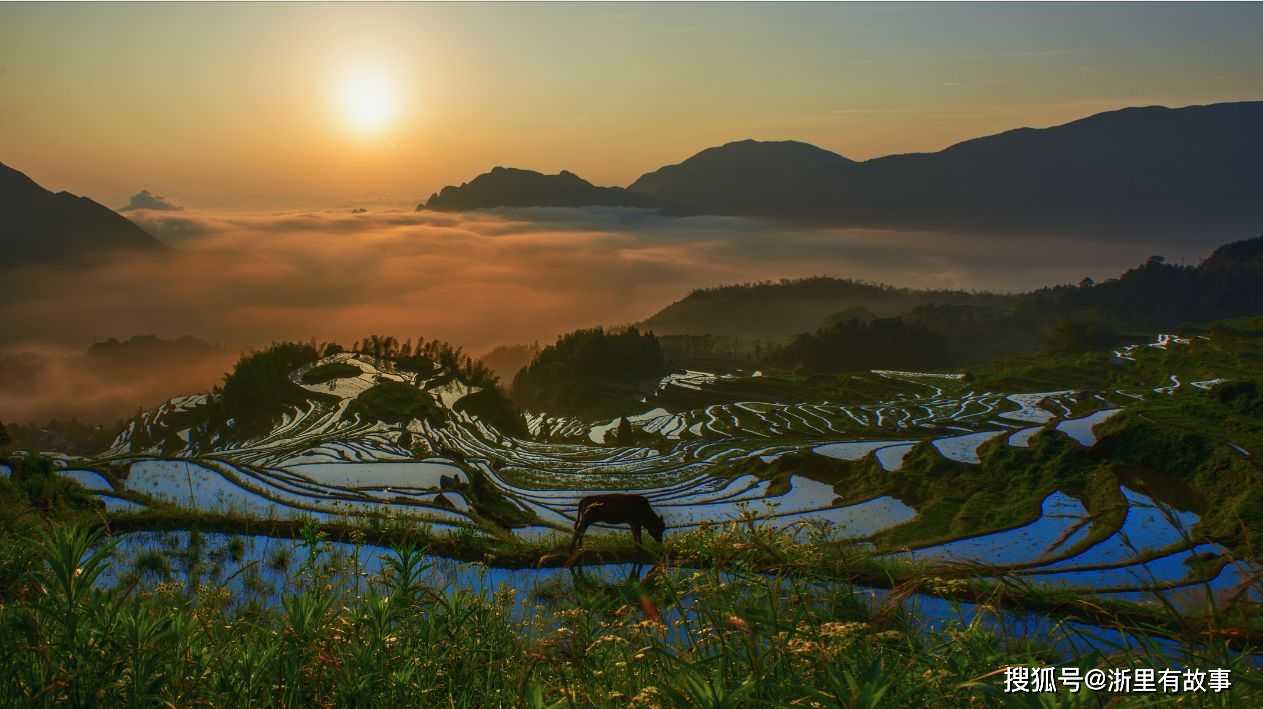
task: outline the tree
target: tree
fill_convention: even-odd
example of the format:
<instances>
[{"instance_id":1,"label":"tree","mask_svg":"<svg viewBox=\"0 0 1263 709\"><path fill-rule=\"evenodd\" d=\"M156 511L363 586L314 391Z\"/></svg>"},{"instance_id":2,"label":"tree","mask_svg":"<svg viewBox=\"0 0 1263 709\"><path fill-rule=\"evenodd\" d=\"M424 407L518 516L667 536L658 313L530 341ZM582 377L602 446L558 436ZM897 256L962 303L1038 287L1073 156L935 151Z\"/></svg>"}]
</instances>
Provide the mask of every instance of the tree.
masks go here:
<instances>
[{"instance_id":1,"label":"tree","mask_svg":"<svg viewBox=\"0 0 1263 709\"><path fill-rule=\"evenodd\" d=\"M556 343L540 351L531 364L516 374L512 386L514 403L530 410L542 410L557 414L576 414L604 418L626 408L616 399L646 380L656 380L666 371L664 356L656 336L632 328L610 333L602 328L578 330L560 337Z\"/></svg>"},{"instance_id":2,"label":"tree","mask_svg":"<svg viewBox=\"0 0 1263 709\"><path fill-rule=\"evenodd\" d=\"M268 349L243 356L225 378L220 400L224 421L217 423L224 424L229 419L236 419L235 429L240 432L251 434L263 431L275 420L280 419L287 407L301 404L307 400L307 393L288 379L294 368L317 361L318 353L307 343L282 342L273 344Z\"/></svg>"},{"instance_id":3,"label":"tree","mask_svg":"<svg viewBox=\"0 0 1263 709\"><path fill-rule=\"evenodd\" d=\"M1078 353L1101 349L1110 345L1115 340L1115 329L1112 324L1095 312L1085 312L1060 318L1051 324L1045 331L1045 346L1049 351L1067 353Z\"/></svg>"},{"instance_id":4,"label":"tree","mask_svg":"<svg viewBox=\"0 0 1263 709\"><path fill-rule=\"evenodd\" d=\"M629 420L624 416L620 418L614 441L616 445L625 446L629 446L633 444L633 431Z\"/></svg>"},{"instance_id":5,"label":"tree","mask_svg":"<svg viewBox=\"0 0 1263 709\"><path fill-rule=\"evenodd\" d=\"M0 421L0 450L4 449L11 443L11 439L2 421Z\"/></svg>"}]
</instances>

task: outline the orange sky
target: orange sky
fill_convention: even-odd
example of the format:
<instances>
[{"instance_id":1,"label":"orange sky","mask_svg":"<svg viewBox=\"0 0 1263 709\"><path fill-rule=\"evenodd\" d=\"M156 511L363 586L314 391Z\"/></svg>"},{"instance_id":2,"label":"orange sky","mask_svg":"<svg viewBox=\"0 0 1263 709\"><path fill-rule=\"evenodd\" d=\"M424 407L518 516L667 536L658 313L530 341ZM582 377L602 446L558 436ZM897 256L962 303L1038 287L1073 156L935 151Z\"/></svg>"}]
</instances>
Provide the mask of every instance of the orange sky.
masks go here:
<instances>
[{"instance_id":1,"label":"orange sky","mask_svg":"<svg viewBox=\"0 0 1263 709\"><path fill-rule=\"evenodd\" d=\"M147 4L0 4L0 159L49 188L84 194L115 208L144 188L191 207L317 208L356 202L406 206L499 164L554 172L567 168L598 184L630 184L638 175L723 142L745 138L805 140L859 160L890 153L941 149L953 142L1020 126L1048 126L1125 105L1179 105L1263 98L1263 6L1256 4L853 5L813 4Z\"/></svg>"}]
</instances>

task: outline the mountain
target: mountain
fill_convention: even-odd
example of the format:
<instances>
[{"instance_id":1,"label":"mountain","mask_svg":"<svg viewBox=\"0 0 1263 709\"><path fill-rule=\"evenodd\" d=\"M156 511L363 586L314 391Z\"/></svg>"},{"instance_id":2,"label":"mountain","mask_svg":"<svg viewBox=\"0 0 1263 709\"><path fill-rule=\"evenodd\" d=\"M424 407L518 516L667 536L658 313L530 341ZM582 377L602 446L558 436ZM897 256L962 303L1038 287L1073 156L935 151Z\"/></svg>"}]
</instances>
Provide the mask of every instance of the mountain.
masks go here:
<instances>
[{"instance_id":1,"label":"mountain","mask_svg":"<svg viewBox=\"0 0 1263 709\"><path fill-rule=\"evenodd\" d=\"M793 141L767 142L744 140L705 150L679 164L664 167L640 177L628 187L629 191L649 195L680 212L708 214L736 214L791 218L819 211L819 205L829 204L829 195L817 188L832 184L842 175L852 172L858 163L837 154L806 143Z\"/></svg>"},{"instance_id":2,"label":"mountain","mask_svg":"<svg viewBox=\"0 0 1263 709\"><path fill-rule=\"evenodd\" d=\"M660 208L669 213L765 217L814 226L1020 233L1130 234L1141 238L1164 234L1216 244L1263 229L1263 131L1263 101L1180 107L1123 108L1045 129L1023 128L959 143L938 152L887 156L859 162L806 143L741 141L707 149L682 162L644 174L625 189L596 187L569 172L551 176L524 170L498 168L459 187L446 187L423 206L428 209L457 210L504 206L574 206L607 205Z\"/></svg>"},{"instance_id":3,"label":"mountain","mask_svg":"<svg viewBox=\"0 0 1263 709\"><path fill-rule=\"evenodd\" d=\"M458 187L448 186L421 205L416 210L460 211L499 207L575 207L598 206L651 207L657 204L650 196L630 192L619 187L597 187L568 171L563 171L556 175L546 175L538 172L513 168L497 167Z\"/></svg>"},{"instance_id":4,"label":"mountain","mask_svg":"<svg viewBox=\"0 0 1263 709\"><path fill-rule=\"evenodd\" d=\"M24 174L0 163L0 250L6 255L2 263L9 265L28 263L62 263L87 259L118 251L145 252L162 252L168 247L127 219L90 199L65 192L54 193L41 187Z\"/></svg>"},{"instance_id":5,"label":"mountain","mask_svg":"<svg viewBox=\"0 0 1263 709\"><path fill-rule=\"evenodd\" d=\"M815 277L795 280L726 286L696 290L638 324L639 328L662 335L745 335L757 337L783 337L816 329L830 315L841 312L862 310L879 317L899 316L921 305L964 305L993 308L1005 302L1005 296L959 291L914 290L826 277Z\"/></svg>"},{"instance_id":6,"label":"mountain","mask_svg":"<svg viewBox=\"0 0 1263 709\"><path fill-rule=\"evenodd\" d=\"M669 355L718 357L736 357L753 349L739 338L785 338L793 328L800 332L782 349L763 347L761 364L804 372L843 371L880 366L928 369L964 367L1046 349L1071 353L1105 349L1125 343L1134 333L1177 332L1190 323L1259 316L1263 311L1263 240L1263 236L1218 247L1197 266L1175 265L1157 255L1116 277L1097 283L1090 281L1013 294L998 294L911 290L825 278L720 287L696 291L637 325L660 336Z\"/></svg>"},{"instance_id":7,"label":"mountain","mask_svg":"<svg viewBox=\"0 0 1263 709\"><path fill-rule=\"evenodd\" d=\"M935 153L895 155L858 163L799 142L763 143L745 141L703 151L683 162L646 174L628 187L683 212L770 217L842 226L935 229L1022 229L1037 231L1094 228L1117 230L1211 228L1239 234L1256 232L1263 223L1263 166L1256 157L1263 153L1263 102L1242 102L1180 108L1150 107L1115 110L1046 129L1023 128L960 143Z\"/></svg>"}]
</instances>

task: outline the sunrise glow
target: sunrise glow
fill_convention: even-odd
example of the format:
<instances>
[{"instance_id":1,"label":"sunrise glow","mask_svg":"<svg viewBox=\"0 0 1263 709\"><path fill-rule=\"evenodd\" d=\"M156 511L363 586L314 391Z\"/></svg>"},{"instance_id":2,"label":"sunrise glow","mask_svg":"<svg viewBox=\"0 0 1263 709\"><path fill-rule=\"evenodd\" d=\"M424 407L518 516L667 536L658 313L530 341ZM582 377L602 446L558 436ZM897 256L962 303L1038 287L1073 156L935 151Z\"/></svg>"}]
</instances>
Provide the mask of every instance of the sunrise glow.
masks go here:
<instances>
[{"instance_id":1,"label":"sunrise glow","mask_svg":"<svg viewBox=\"0 0 1263 709\"><path fill-rule=\"evenodd\" d=\"M347 77L339 87L338 100L342 116L348 127L358 134L367 135L379 134L392 123L396 115L397 103L396 90L386 78L381 75L368 72L360 72Z\"/></svg>"}]
</instances>

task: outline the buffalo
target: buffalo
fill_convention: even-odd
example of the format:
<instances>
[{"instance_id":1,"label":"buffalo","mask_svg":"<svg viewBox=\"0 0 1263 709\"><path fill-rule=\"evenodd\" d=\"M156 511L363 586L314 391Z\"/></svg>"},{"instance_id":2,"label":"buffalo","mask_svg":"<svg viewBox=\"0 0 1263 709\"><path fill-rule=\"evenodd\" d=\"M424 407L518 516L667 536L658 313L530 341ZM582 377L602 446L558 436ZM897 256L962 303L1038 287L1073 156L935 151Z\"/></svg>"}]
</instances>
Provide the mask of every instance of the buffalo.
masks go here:
<instances>
[{"instance_id":1,"label":"buffalo","mask_svg":"<svg viewBox=\"0 0 1263 709\"><path fill-rule=\"evenodd\" d=\"M571 547L571 554L588 527L595 523L618 524L627 523L631 525L632 535L637 545L642 545L641 528L647 529L652 537L661 545L666 525L662 518L655 512L647 498L641 495L618 493L585 496L580 500Z\"/></svg>"}]
</instances>

